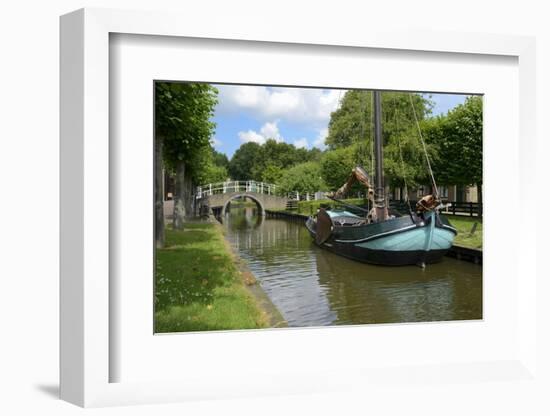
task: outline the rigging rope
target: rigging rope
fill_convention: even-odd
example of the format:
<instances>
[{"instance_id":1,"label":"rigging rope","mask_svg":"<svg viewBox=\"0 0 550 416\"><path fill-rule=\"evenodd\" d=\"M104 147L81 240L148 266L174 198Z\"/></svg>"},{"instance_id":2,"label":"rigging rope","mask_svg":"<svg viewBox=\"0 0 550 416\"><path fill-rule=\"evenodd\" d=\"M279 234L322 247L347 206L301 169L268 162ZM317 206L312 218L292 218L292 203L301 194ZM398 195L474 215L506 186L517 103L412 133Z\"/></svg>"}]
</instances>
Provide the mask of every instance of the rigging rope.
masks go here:
<instances>
[{"instance_id":1,"label":"rigging rope","mask_svg":"<svg viewBox=\"0 0 550 416\"><path fill-rule=\"evenodd\" d=\"M366 139L365 132L365 123L366 113L365 115L367 102L366 96L365 94L365 98L363 99L361 111L361 127L360 138L359 142L360 148L356 158L356 163L362 165L364 160L366 160L365 155L366 146L363 146L362 140Z\"/></svg>"},{"instance_id":2,"label":"rigging rope","mask_svg":"<svg viewBox=\"0 0 550 416\"><path fill-rule=\"evenodd\" d=\"M361 117L361 128L359 140L359 150L356 156L356 163L362 167L364 162L366 162L366 146L363 145L363 140L366 140L365 129L365 124L367 104L368 90L363 92L364 99L362 100ZM370 201L366 196L367 202L367 208L371 209L370 208ZM372 172L368 172L368 173L372 179ZM367 195L368 197L368 189L367 191Z\"/></svg>"},{"instance_id":3,"label":"rigging rope","mask_svg":"<svg viewBox=\"0 0 550 416\"><path fill-rule=\"evenodd\" d=\"M400 160L402 173L403 181L404 183L405 201L409 206L409 210L410 208L408 194L408 189L406 177L404 159L403 159L401 143L401 136L398 132L397 136L399 151ZM396 113L396 125L397 127L398 114L397 110Z\"/></svg>"},{"instance_id":4,"label":"rigging rope","mask_svg":"<svg viewBox=\"0 0 550 416\"><path fill-rule=\"evenodd\" d=\"M374 178L374 135L372 139L370 142L370 172L371 178ZM371 105L372 103L371 109L372 109L371 113L374 114L374 91L371 91L370 96L371 94ZM374 122L373 117L370 117L370 123L373 127L372 130L374 130ZM382 99L382 93L380 93L380 99Z\"/></svg>"},{"instance_id":5,"label":"rigging rope","mask_svg":"<svg viewBox=\"0 0 550 416\"><path fill-rule=\"evenodd\" d=\"M432 182L434 190L436 200L439 200L438 190L433 173L430 162L425 142L424 141L417 116L414 106L412 98L412 94L413 93L409 94L410 102L418 131L425 155L428 167L429 172Z\"/></svg>"}]
</instances>

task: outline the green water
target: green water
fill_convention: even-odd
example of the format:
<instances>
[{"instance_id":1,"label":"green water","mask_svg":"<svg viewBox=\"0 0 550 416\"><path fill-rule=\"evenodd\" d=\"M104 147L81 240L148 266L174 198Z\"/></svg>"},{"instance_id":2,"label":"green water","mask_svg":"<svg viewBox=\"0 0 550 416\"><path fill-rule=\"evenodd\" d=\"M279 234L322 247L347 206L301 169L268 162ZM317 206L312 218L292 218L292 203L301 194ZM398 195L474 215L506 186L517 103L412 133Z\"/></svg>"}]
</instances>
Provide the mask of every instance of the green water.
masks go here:
<instances>
[{"instance_id":1,"label":"green water","mask_svg":"<svg viewBox=\"0 0 550 416\"><path fill-rule=\"evenodd\" d=\"M266 219L256 215L256 208L235 208L222 220L227 231L226 237L246 261L267 294L292 327L356 324L462 320L482 319L482 266L446 257L440 264L428 265L425 270L415 266L397 267L372 266L349 260L319 248L314 244L303 224L279 219Z\"/></svg>"}]
</instances>

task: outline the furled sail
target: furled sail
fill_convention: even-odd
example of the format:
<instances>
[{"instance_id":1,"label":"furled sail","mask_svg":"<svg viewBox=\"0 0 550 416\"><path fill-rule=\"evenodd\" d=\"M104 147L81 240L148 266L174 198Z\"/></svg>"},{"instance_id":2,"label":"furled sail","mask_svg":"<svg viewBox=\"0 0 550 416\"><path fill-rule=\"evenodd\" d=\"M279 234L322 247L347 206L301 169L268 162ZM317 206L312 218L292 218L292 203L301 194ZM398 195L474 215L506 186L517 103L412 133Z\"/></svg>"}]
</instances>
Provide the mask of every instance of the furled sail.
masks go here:
<instances>
[{"instance_id":1,"label":"furled sail","mask_svg":"<svg viewBox=\"0 0 550 416\"><path fill-rule=\"evenodd\" d=\"M333 196L335 198L342 198L346 196L350 190L353 185L358 182L364 185L368 190L368 198L373 200L374 192L370 179L367 173L362 166L356 166L352 171L345 184L336 191Z\"/></svg>"}]
</instances>

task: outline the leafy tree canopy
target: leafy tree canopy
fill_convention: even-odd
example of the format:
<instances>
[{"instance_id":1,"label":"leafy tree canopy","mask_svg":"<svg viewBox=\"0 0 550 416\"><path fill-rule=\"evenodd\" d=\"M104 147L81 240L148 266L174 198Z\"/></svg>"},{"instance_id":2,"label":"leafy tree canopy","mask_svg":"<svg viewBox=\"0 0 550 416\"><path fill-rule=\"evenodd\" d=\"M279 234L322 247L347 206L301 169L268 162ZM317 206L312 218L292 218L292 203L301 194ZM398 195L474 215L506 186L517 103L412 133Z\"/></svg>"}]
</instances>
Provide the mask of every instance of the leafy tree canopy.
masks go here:
<instances>
[{"instance_id":1,"label":"leafy tree canopy","mask_svg":"<svg viewBox=\"0 0 550 416\"><path fill-rule=\"evenodd\" d=\"M240 146L234 154L229 163L229 171L230 177L234 180L245 180L252 179L252 170L259 161L260 157L261 146L257 143L253 142L249 142Z\"/></svg>"},{"instance_id":2,"label":"leafy tree canopy","mask_svg":"<svg viewBox=\"0 0 550 416\"><path fill-rule=\"evenodd\" d=\"M366 143L369 147L373 140L373 91L357 90L350 90L344 95L340 108L332 113L329 125L329 133L326 139L326 143L330 149L344 147L358 143ZM415 123L414 116L411 106L411 97L419 121L423 119L430 114L433 106L432 102L421 95L416 93L382 92L381 97L383 133L384 144L388 141L389 137L411 130Z\"/></svg>"},{"instance_id":3,"label":"leafy tree canopy","mask_svg":"<svg viewBox=\"0 0 550 416\"><path fill-rule=\"evenodd\" d=\"M348 146L325 152L320 163L322 178L328 190L334 191L343 185L353 169L356 165L356 158L357 146Z\"/></svg>"},{"instance_id":4,"label":"leafy tree canopy","mask_svg":"<svg viewBox=\"0 0 550 416\"><path fill-rule=\"evenodd\" d=\"M326 186L322 178L321 167L320 162L307 162L298 164L287 170L285 170L279 182L279 191L283 194L296 191L303 193L313 193L320 190L325 190Z\"/></svg>"},{"instance_id":5,"label":"leafy tree canopy","mask_svg":"<svg viewBox=\"0 0 550 416\"><path fill-rule=\"evenodd\" d=\"M227 169L223 166L212 164L206 165L205 171L203 176L203 180L200 181L201 184L213 183L226 181L228 178L228 174Z\"/></svg>"},{"instance_id":6,"label":"leafy tree canopy","mask_svg":"<svg viewBox=\"0 0 550 416\"><path fill-rule=\"evenodd\" d=\"M212 148L212 157L214 165L222 167L228 169L229 165L229 160L227 156L223 153L219 152Z\"/></svg>"},{"instance_id":7,"label":"leafy tree canopy","mask_svg":"<svg viewBox=\"0 0 550 416\"><path fill-rule=\"evenodd\" d=\"M217 164L215 151L209 146L200 149L195 152L195 156L187 162L187 166L192 175L193 179L196 184L205 184L226 181L229 177L226 166Z\"/></svg>"},{"instance_id":8,"label":"leafy tree canopy","mask_svg":"<svg viewBox=\"0 0 550 416\"><path fill-rule=\"evenodd\" d=\"M229 163L229 172L232 179L237 180L246 180L250 179L260 181L276 183L281 176L283 171L297 164L312 160L319 158L320 152L318 149L309 150L302 148L296 148L294 145L270 139L261 145L251 142L243 144L235 153Z\"/></svg>"},{"instance_id":9,"label":"leafy tree canopy","mask_svg":"<svg viewBox=\"0 0 550 416\"><path fill-rule=\"evenodd\" d=\"M211 121L217 101L217 89L208 84L198 83L156 82L155 87L155 129L157 140L163 140L163 154L166 165L170 168L183 161L187 164L195 165L192 161L204 155L203 151L207 148L210 153L210 140L216 124ZM198 174L196 165L192 173Z\"/></svg>"},{"instance_id":10,"label":"leafy tree canopy","mask_svg":"<svg viewBox=\"0 0 550 416\"><path fill-rule=\"evenodd\" d=\"M407 186L413 186L426 181L427 172L425 159L414 115L421 121L431 114L433 103L420 94L395 92L382 92L381 96L382 106L382 132L384 147L384 172L387 183L396 186L402 186L406 180ZM371 176L374 177L373 154L373 137L374 133L373 118L373 104L372 91L363 91L353 90L346 93L338 110L332 113L329 125L329 132L326 142L329 147L327 154L343 148L349 149L346 155L346 166L351 165L350 170L357 164L364 166ZM335 186L343 176L343 171L335 170L339 173L327 173L335 178L334 182L328 179L326 183ZM433 146L429 146L428 152L432 157L436 151ZM323 157L325 163L332 159Z\"/></svg>"},{"instance_id":11,"label":"leafy tree canopy","mask_svg":"<svg viewBox=\"0 0 550 416\"><path fill-rule=\"evenodd\" d=\"M283 175L284 169L272 163L268 163L264 170L261 173L261 177L263 182L270 183L278 183Z\"/></svg>"},{"instance_id":12,"label":"leafy tree canopy","mask_svg":"<svg viewBox=\"0 0 550 416\"><path fill-rule=\"evenodd\" d=\"M482 96L473 96L466 99L465 103L454 108L445 115L426 120L422 124L422 130L427 141L438 148L438 152L432 165L438 184L445 185L463 185L482 184L482 133L483 129L482 110Z\"/></svg>"}]
</instances>

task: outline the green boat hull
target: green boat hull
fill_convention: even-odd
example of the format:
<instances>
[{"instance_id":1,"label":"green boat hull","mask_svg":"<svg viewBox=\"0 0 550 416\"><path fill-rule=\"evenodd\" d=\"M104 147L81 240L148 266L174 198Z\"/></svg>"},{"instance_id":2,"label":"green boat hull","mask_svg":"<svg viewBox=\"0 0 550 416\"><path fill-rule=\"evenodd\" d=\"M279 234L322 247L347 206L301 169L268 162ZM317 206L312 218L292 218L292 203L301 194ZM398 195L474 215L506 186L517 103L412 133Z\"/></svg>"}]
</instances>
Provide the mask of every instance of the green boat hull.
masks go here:
<instances>
[{"instance_id":1,"label":"green boat hull","mask_svg":"<svg viewBox=\"0 0 550 416\"><path fill-rule=\"evenodd\" d=\"M440 260L452 246L456 231L444 216L432 212L427 214L425 218L402 217L386 221L382 223L357 226L333 226L332 235L319 246L343 256L367 263L385 265L403 265L435 263ZM316 232L314 219L310 218L305 225L314 239Z\"/></svg>"}]
</instances>

